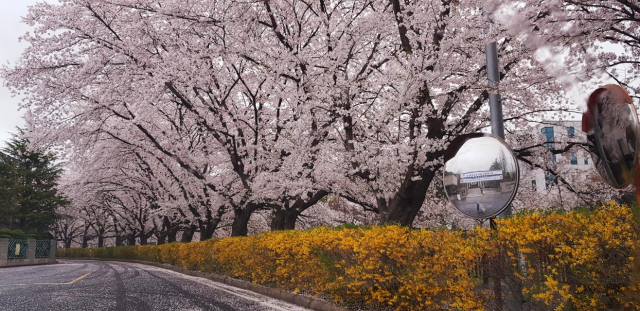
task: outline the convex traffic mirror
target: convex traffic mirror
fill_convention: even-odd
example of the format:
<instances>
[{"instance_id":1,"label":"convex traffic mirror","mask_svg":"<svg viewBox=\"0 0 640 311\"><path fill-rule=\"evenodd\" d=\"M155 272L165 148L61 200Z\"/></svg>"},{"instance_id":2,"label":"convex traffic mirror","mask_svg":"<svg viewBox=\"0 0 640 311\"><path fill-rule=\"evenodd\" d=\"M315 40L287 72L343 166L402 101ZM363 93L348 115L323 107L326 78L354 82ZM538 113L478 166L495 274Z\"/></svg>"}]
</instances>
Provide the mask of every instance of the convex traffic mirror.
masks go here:
<instances>
[{"instance_id":1,"label":"convex traffic mirror","mask_svg":"<svg viewBox=\"0 0 640 311\"><path fill-rule=\"evenodd\" d=\"M638 117L632 99L624 89L617 85L606 85L594 91L589 97L587 104L587 112L583 113L582 124L583 130L587 135L588 145L595 167L604 180L613 187L619 189L624 188L633 183L638 162L637 154L639 143Z\"/></svg>"},{"instance_id":2,"label":"convex traffic mirror","mask_svg":"<svg viewBox=\"0 0 640 311\"><path fill-rule=\"evenodd\" d=\"M485 219L494 217L503 211L512 201L517 191L519 180L519 170L516 158L510 147L499 137L491 134L481 133L473 133L457 137L451 144L445 153L443 182L446 195L451 202L459 211L468 216L478 219Z\"/></svg>"}]
</instances>

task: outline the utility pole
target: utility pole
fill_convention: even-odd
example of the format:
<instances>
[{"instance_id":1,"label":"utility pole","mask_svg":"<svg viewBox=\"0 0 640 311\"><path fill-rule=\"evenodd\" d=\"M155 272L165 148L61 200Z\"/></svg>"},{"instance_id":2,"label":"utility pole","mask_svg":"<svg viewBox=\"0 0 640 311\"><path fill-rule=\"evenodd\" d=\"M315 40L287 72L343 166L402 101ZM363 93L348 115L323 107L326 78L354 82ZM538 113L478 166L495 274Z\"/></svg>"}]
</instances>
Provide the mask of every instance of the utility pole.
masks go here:
<instances>
[{"instance_id":1,"label":"utility pole","mask_svg":"<svg viewBox=\"0 0 640 311\"><path fill-rule=\"evenodd\" d=\"M500 77L497 47L497 43L493 41L485 45L486 64L488 76L489 102L490 110L490 119L492 134L504 139L504 125L501 99L498 88ZM512 214L511 207L510 205L502 212L497 216L501 218ZM491 14L485 11L483 15L486 21L492 24ZM484 29L484 33L488 35L491 34L491 26Z\"/></svg>"},{"instance_id":2,"label":"utility pole","mask_svg":"<svg viewBox=\"0 0 640 311\"><path fill-rule=\"evenodd\" d=\"M499 92L499 87L500 75L497 48L497 44L494 40L485 45L486 65L488 77L489 104L490 108L490 121L492 134L504 139L504 124L501 99ZM502 250L501 249L491 270L493 270L495 303L496 310L502 310L504 306L502 287L502 282L504 271ZM483 16L490 25L484 29L484 34L491 35L493 21L492 21L490 12L484 11ZM511 207L509 204L505 209L498 217L503 217L511 215ZM492 230L497 230L495 218L490 218L490 226Z\"/></svg>"}]
</instances>

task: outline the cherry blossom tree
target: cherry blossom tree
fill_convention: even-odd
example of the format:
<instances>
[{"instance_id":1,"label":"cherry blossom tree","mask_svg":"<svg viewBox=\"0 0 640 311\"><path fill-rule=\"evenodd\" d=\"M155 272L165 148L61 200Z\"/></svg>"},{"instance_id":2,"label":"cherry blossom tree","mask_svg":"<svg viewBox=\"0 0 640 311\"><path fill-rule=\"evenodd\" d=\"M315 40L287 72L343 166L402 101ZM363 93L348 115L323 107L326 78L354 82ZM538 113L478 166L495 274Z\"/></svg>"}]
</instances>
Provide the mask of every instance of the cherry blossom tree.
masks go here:
<instances>
[{"instance_id":1,"label":"cherry blossom tree","mask_svg":"<svg viewBox=\"0 0 640 311\"><path fill-rule=\"evenodd\" d=\"M130 237L174 240L178 229L186 242L198 231L202 240L211 237L227 212L233 216L231 235L247 235L249 219L257 211L270 213L270 229L294 229L299 216L332 193L379 215L380 222L411 225L423 207L430 208L440 172L444 150L455 136L488 128L488 93L502 93L508 141L514 145L522 158L534 163L534 153L547 150L535 140L522 139L522 133L535 129L535 122L554 112L575 112L575 105L567 100L562 85L535 55L539 48L506 22L489 23L483 15L484 0L414 2L363 0L346 2L282 0L253 2L176 0L64 0L57 4L36 4L24 20L36 29L22 38L30 44L19 63L2 71L8 87L24 95L31 140L58 146L73 165L74 185L95 186L102 205L113 211L113 231L136 231ZM489 40L498 42L501 82L498 89L487 89L484 47ZM551 36L547 40L566 45L570 43L566 36ZM546 20L545 28L561 27Z\"/></svg>"},{"instance_id":2,"label":"cherry blossom tree","mask_svg":"<svg viewBox=\"0 0 640 311\"><path fill-rule=\"evenodd\" d=\"M496 1L496 10L502 10L504 17L512 31L528 38L537 46L557 53L562 52L567 74L575 75L575 79L585 82L595 82L605 78L611 80L627 89L636 99L638 90L637 83L639 47L639 33L638 29L640 8L637 2L624 0L587 1L583 0L565 0L561 1L532 2L525 6L519 6L510 1Z\"/></svg>"},{"instance_id":3,"label":"cherry blossom tree","mask_svg":"<svg viewBox=\"0 0 640 311\"><path fill-rule=\"evenodd\" d=\"M526 118L540 118L548 111L566 111L571 109L570 103L563 99L563 91L555 79L541 68L533 54L534 50L499 24L489 25L482 15L483 3L479 1L456 2L452 1L403 3L392 1L364 7L367 13L353 34L345 37L355 39L342 45L354 49L327 67L338 68L321 93L326 95L324 102L334 105L326 109L339 116L341 123L331 134L339 144L334 145L343 157L337 162L344 164L337 170L349 172L342 196L380 213L382 223L411 224L422 207L429 189L442 165L442 156L449 141L457 135L480 130L488 126L488 110L486 104L489 92L496 91L487 89L484 45L491 40L497 41L501 66L500 71L502 81L500 86L509 141L514 139L515 131L534 128ZM484 34L484 29L490 29L489 34Z\"/></svg>"},{"instance_id":4,"label":"cherry blossom tree","mask_svg":"<svg viewBox=\"0 0 640 311\"><path fill-rule=\"evenodd\" d=\"M303 113L291 109L289 101L295 102L295 86L274 82L277 77L262 77L260 69L235 50L251 48L245 44L246 29L240 23L222 13L223 24L216 21L217 17L190 16L195 11L213 12L216 6L223 9L227 3L206 3L212 6L184 12L178 7L131 1L66 1L59 5L41 4L33 7L27 21L39 25L35 33L24 38L33 45L27 51L20 67L5 74L15 89L29 90L32 95L27 101L33 128L53 127L55 131L46 131L47 139L76 144L87 136L98 133L131 144L130 134L134 133L146 141L143 147L172 164L177 163L181 168L206 185L209 191L225 198L235 214L234 235L246 234L246 223L252 212L276 206L276 213L283 208L298 210L311 205L327 193L312 186L300 190L301 184L292 184L294 194L276 198L260 193L253 188L264 183L263 173L278 172L286 157L291 159L291 166L306 165L284 147L306 148L301 135L282 143L284 135L291 137L296 123L308 127L308 133L313 131L313 122L307 122ZM233 14L241 14L248 6L238 5ZM300 172L294 178L310 178L309 174ZM42 58L38 47L43 47L48 55ZM58 111L46 117L46 111ZM61 32L61 36L46 33ZM191 139L183 139L186 135L193 135ZM285 123L291 128L284 131Z\"/></svg>"},{"instance_id":5,"label":"cherry blossom tree","mask_svg":"<svg viewBox=\"0 0 640 311\"><path fill-rule=\"evenodd\" d=\"M529 2L491 1L500 21L504 23L510 33L527 41L530 47L537 49L537 53L548 55L544 58L551 61L544 69L557 78L566 89L581 89L584 100L575 104L579 110L586 110L585 104L588 94L602 85L612 83L619 84L627 90L633 98L638 98L638 64L636 60L639 52L638 45L638 27L640 7L633 1L616 0L594 1L566 0L564 1L533 1ZM546 167L547 171L559 176L557 184L565 187L568 192L580 198L579 202L588 204L613 197L618 198L626 197L627 190L616 191L607 187L594 172L590 173L591 180L582 182L583 178L576 178L578 174L552 167ZM584 141L574 140L551 151L556 154L571 151L578 153L587 151Z\"/></svg>"}]
</instances>

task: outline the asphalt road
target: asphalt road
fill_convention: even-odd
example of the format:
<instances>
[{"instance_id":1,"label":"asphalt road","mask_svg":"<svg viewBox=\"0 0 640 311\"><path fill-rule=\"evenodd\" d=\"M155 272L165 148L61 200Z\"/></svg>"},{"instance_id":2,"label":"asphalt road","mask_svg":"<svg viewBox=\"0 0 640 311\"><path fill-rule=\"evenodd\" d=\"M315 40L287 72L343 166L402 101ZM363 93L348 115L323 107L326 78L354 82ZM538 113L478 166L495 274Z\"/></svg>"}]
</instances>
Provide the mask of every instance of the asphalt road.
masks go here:
<instances>
[{"instance_id":1,"label":"asphalt road","mask_svg":"<svg viewBox=\"0 0 640 311\"><path fill-rule=\"evenodd\" d=\"M116 262L92 261L63 261L56 265L5 268L0 268L0 311L65 310L183 310L195 311L200 310L289 310L302 311L307 309L293 305L258 294L205 279L186 275L160 268L140 264Z\"/></svg>"},{"instance_id":2,"label":"asphalt road","mask_svg":"<svg viewBox=\"0 0 640 311\"><path fill-rule=\"evenodd\" d=\"M469 195L466 199L460 201L456 200L452 202L459 210L468 215L474 215L472 216L482 217L493 214L497 212L502 208L504 203L507 202L511 195L511 193L494 193L488 192L483 195L476 196L472 196L470 190ZM485 208L485 212L480 211L479 213L477 210L477 203L479 203Z\"/></svg>"}]
</instances>

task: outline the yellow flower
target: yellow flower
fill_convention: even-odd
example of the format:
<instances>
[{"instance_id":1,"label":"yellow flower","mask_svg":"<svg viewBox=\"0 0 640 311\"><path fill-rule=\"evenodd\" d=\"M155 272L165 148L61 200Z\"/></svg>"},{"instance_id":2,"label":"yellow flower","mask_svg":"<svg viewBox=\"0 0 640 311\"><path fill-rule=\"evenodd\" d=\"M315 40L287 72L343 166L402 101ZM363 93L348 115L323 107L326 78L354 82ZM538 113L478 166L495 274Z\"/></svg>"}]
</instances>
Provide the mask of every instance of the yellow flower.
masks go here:
<instances>
[{"instance_id":1,"label":"yellow flower","mask_svg":"<svg viewBox=\"0 0 640 311\"><path fill-rule=\"evenodd\" d=\"M257 236L216 239L200 242L94 249L60 249L60 257L93 257L134 259L178 265L190 269L216 273L280 287L297 293L303 292L330 297L336 301L365 305L372 309L392 308L399 310L482 310L487 304L492 294L482 289L482 275L491 271L498 261L520 282L523 294L545 305L547 310L594 310L622 308L640 310L636 297L640 294L640 263L634 259L640 255L640 240L632 212L628 207L610 203L589 213L569 212L563 214L535 212L498 221L497 230L474 229L467 232L449 231L414 230L397 226L374 227L366 229L342 229L318 228L301 231L269 232Z\"/></svg>"}]
</instances>

